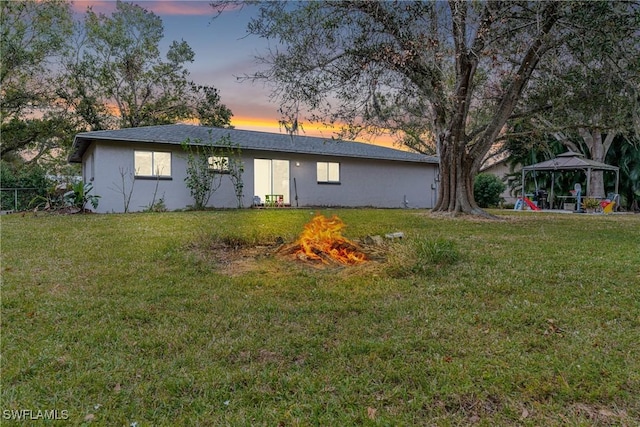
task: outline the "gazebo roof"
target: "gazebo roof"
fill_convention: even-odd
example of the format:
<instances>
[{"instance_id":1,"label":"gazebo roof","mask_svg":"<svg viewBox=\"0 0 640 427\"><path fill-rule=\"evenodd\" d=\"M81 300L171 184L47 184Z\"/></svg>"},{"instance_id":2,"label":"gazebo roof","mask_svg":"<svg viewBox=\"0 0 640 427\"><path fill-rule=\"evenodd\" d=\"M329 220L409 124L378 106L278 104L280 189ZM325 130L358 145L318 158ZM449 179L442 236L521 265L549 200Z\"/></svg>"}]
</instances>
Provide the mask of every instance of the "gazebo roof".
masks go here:
<instances>
[{"instance_id":1,"label":"gazebo roof","mask_svg":"<svg viewBox=\"0 0 640 427\"><path fill-rule=\"evenodd\" d=\"M582 154L571 151L569 151L557 156L556 158L535 164L523 167L523 171L539 171L568 170L605 170L618 171L619 168L614 166L584 158Z\"/></svg>"}]
</instances>

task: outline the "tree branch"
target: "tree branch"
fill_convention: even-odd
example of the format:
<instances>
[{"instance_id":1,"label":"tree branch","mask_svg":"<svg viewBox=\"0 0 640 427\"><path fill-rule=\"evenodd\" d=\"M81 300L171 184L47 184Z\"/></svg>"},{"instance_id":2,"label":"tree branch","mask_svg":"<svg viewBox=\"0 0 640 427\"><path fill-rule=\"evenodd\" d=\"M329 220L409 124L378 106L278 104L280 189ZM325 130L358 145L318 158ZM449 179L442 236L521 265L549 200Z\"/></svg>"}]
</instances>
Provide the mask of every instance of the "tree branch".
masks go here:
<instances>
[{"instance_id":1,"label":"tree branch","mask_svg":"<svg viewBox=\"0 0 640 427\"><path fill-rule=\"evenodd\" d=\"M503 127L511 115L518 99L529 80L541 57L548 47L546 42L548 35L558 19L557 11L558 7L558 2L550 2L542 12L544 21L537 36L532 42L526 52L517 70L499 104L492 119L485 132L477 143L471 148L470 153L479 168L479 163L489 149Z\"/></svg>"}]
</instances>

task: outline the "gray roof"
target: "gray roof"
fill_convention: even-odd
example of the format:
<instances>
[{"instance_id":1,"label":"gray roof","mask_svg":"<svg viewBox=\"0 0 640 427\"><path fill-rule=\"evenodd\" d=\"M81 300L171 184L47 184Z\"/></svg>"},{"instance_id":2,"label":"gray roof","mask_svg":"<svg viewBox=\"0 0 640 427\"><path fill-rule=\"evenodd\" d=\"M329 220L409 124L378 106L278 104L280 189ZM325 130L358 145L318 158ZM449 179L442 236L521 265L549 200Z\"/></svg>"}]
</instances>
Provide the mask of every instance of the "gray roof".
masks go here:
<instances>
[{"instance_id":1,"label":"gray roof","mask_svg":"<svg viewBox=\"0 0 640 427\"><path fill-rule=\"evenodd\" d=\"M140 142L179 145L188 138L192 144L196 144L200 141L205 143L211 140L216 141L227 135L244 150L254 150L322 155L327 156L348 157L426 163L438 163L437 157L430 156L364 143L349 141L339 141L328 138L323 138L242 130L199 126L180 124L165 125L86 132L77 134L74 139L72 150L68 160L73 163L81 163L84 152L93 141L102 140L130 142Z\"/></svg>"},{"instance_id":2,"label":"gray roof","mask_svg":"<svg viewBox=\"0 0 640 427\"><path fill-rule=\"evenodd\" d=\"M571 151L569 151L557 156L556 158L538 163L533 165L526 166L522 169L526 171L539 170L586 170L590 169L595 170L611 170L616 171L620 168L584 158L582 154Z\"/></svg>"}]
</instances>

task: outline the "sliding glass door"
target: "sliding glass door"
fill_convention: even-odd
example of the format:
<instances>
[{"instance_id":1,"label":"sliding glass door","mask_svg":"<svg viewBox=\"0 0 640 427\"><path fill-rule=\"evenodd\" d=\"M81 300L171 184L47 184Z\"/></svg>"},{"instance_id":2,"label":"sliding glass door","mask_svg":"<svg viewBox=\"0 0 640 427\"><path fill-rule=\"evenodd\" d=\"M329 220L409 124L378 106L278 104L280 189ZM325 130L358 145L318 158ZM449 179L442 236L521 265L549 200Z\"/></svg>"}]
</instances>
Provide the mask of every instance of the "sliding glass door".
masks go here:
<instances>
[{"instance_id":1,"label":"sliding glass door","mask_svg":"<svg viewBox=\"0 0 640 427\"><path fill-rule=\"evenodd\" d=\"M284 204L290 204L290 166L288 160L265 159L254 159L254 187L255 195L259 196L264 204L267 195L282 195Z\"/></svg>"}]
</instances>

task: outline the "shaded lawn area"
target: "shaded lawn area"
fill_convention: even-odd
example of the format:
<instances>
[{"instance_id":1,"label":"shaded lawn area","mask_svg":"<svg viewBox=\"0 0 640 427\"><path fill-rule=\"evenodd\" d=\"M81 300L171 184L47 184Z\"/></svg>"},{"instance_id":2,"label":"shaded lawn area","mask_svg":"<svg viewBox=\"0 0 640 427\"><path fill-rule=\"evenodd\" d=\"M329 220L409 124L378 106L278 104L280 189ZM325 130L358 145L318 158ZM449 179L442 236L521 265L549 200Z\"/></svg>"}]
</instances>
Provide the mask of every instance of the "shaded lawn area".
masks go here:
<instances>
[{"instance_id":1,"label":"shaded lawn area","mask_svg":"<svg viewBox=\"0 0 640 427\"><path fill-rule=\"evenodd\" d=\"M65 410L71 425L272 425L638 425L640 416L640 215L559 215L496 211L506 222L436 218L421 210L323 210L326 215L337 213L347 225L344 236L355 239L402 230L408 238L387 247L387 259L353 267L318 268L272 253L276 238L293 241L313 212L305 209L192 212L152 214L2 217L2 423L9 423L6 410ZM214 254L222 242L264 247L258 255L233 263ZM421 252L425 242L433 247L443 242L453 258L441 258Z\"/></svg>"}]
</instances>

